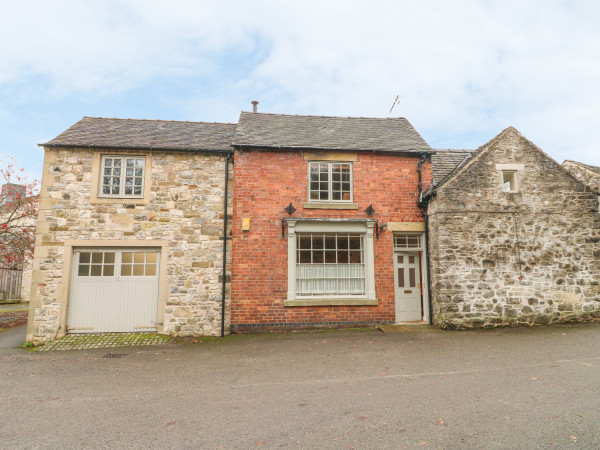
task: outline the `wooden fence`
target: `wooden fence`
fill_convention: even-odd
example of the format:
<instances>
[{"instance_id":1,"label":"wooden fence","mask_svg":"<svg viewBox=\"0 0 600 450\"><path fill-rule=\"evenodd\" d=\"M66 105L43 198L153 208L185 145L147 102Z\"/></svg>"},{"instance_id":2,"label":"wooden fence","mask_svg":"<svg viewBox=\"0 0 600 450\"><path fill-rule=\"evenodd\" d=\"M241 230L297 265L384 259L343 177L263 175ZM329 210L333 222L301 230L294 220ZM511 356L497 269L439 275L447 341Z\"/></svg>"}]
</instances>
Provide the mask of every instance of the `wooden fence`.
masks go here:
<instances>
[{"instance_id":1,"label":"wooden fence","mask_svg":"<svg viewBox=\"0 0 600 450\"><path fill-rule=\"evenodd\" d=\"M20 299L21 291L22 271L20 270L4 269L0 268L0 300L16 299Z\"/></svg>"}]
</instances>

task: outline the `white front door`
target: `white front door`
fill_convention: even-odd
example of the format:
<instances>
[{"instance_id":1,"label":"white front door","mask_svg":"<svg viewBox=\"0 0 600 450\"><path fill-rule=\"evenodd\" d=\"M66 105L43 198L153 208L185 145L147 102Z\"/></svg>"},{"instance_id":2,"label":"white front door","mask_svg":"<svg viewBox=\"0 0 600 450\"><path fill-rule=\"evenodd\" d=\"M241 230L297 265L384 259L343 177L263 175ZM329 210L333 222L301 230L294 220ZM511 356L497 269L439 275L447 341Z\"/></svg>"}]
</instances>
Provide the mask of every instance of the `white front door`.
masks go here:
<instances>
[{"instance_id":1,"label":"white front door","mask_svg":"<svg viewBox=\"0 0 600 450\"><path fill-rule=\"evenodd\" d=\"M422 300L419 252L394 252L394 269L395 291L395 308L396 322L423 321Z\"/></svg>"},{"instance_id":2,"label":"white front door","mask_svg":"<svg viewBox=\"0 0 600 450\"><path fill-rule=\"evenodd\" d=\"M159 264L160 252L155 249L128 248L124 249L95 249L78 249L74 252L67 333L125 332L156 331L157 327L158 293L159 289Z\"/></svg>"}]
</instances>

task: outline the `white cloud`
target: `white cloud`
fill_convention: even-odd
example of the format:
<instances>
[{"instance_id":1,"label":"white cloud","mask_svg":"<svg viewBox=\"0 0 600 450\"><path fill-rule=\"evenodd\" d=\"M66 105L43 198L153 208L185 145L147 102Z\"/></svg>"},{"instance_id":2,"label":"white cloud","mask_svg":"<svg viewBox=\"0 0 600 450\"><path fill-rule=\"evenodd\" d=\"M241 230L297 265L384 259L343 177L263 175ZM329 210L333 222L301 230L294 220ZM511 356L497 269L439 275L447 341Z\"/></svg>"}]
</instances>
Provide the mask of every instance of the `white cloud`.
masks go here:
<instances>
[{"instance_id":1,"label":"white cloud","mask_svg":"<svg viewBox=\"0 0 600 450\"><path fill-rule=\"evenodd\" d=\"M402 96L392 115L405 115L433 146L475 148L511 124L557 159L571 158L600 165L600 152L595 141L595 128L600 119L600 27L600 4L590 1L402 1L299 1L295 2L265 1L176 1L172 2L132 0L96 2L57 1L49 2L6 2L0 21L0 57L7 69L0 72L0 92L19 86L19 102L36 101L42 88L45 99L59 105L74 96L98 96L125 95L128 91L158 80L165 85L181 83L189 92L176 92L164 102L179 106L191 119L236 121L239 109L249 109L251 99L261 100L261 111L290 113L386 116L397 93ZM29 80L42 80L40 87Z\"/></svg>"}]
</instances>

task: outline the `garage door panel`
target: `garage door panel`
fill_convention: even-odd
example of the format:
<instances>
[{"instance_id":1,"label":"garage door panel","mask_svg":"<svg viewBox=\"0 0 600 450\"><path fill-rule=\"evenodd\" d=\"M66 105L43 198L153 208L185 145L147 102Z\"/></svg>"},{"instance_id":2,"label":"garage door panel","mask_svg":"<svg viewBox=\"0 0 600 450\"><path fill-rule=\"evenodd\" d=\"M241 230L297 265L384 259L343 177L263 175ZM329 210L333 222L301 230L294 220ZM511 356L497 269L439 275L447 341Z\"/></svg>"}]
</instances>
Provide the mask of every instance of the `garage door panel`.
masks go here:
<instances>
[{"instance_id":1,"label":"garage door panel","mask_svg":"<svg viewBox=\"0 0 600 450\"><path fill-rule=\"evenodd\" d=\"M157 250L147 249L99 249L91 250L84 249L75 251L74 260L74 268L72 277L68 326L69 333L112 332L155 331L156 327L159 283L158 268L160 254Z\"/></svg>"}]
</instances>

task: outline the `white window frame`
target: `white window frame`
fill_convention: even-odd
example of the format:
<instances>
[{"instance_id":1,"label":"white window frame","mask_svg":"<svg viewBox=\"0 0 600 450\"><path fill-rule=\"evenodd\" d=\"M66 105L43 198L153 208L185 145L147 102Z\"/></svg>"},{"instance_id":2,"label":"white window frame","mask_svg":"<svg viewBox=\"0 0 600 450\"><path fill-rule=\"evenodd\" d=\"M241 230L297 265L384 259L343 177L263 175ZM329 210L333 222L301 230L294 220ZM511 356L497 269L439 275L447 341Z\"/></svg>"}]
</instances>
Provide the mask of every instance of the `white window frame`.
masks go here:
<instances>
[{"instance_id":1,"label":"white window frame","mask_svg":"<svg viewBox=\"0 0 600 450\"><path fill-rule=\"evenodd\" d=\"M92 279L119 278L117 277L130 278L155 277L159 275L161 249L138 247L127 248L101 247L80 247L74 250L76 256L73 275L79 278ZM93 266L101 268L101 274L94 274ZM125 260L124 254L132 254L131 262ZM82 261L82 254L90 254L90 258L86 260ZM131 267L127 273L123 273L123 266ZM112 254L112 261L107 261L106 254ZM134 269L134 265L141 267L143 273L139 273L139 269ZM94 255L102 255L102 259L99 262ZM107 266L112 267L111 273L106 273ZM82 273L81 268L87 268L86 273ZM155 256L148 261L148 255L153 255ZM142 256L141 260L138 256Z\"/></svg>"},{"instance_id":2,"label":"white window frame","mask_svg":"<svg viewBox=\"0 0 600 450\"><path fill-rule=\"evenodd\" d=\"M311 298L327 296L346 296L356 297L365 295L365 281L366 271L364 253L365 245L365 235L361 233L342 233L338 232L326 233L314 233L296 233L297 256L296 263L296 295ZM351 242L358 245L351 248ZM351 263L352 257L358 260ZM354 283L349 281L353 279Z\"/></svg>"},{"instance_id":3,"label":"white window frame","mask_svg":"<svg viewBox=\"0 0 600 450\"><path fill-rule=\"evenodd\" d=\"M137 199L144 198L146 172L147 166L146 156L140 155L110 155L102 155L100 159L98 197L109 198L132 198ZM119 189L119 194L109 194L103 193L105 173L105 159L117 159L121 160L121 171ZM126 166L126 159L141 160L143 161L142 173L141 177L135 175L135 162L134 165L134 174L133 176L135 184L135 178L141 178L141 185L132 185L132 192L136 187L140 187L141 194L126 194L125 192Z\"/></svg>"},{"instance_id":4,"label":"white window frame","mask_svg":"<svg viewBox=\"0 0 600 450\"><path fill-rule=\"evenodd\" d=\"M375 290L374 263L374 244L373 239L375 221L357 222L335 221L315 221L287 220L288 232L288 288L287 299L284 303L285 306L308 306L331 305L377 305L377 300ZM365 287L363 295L345 295L299 296L296 292L297 233L346 233L361 234L363 239L363 254L365 270Z\"/></svg>"},{"instance_id":5,"label":"white window frame","mask_svg":"<svg viewBox=\"0 0 600 450\"><path fill-rule=\"evenodd\" d=\"M307 173L308 184L307 195L309 203L353 203L353 163L350 161L308 161L308 175ZM333 193L332 166L335 164L348 164L350 168L350 200L332 200ZM315 199L311 199L311 164L328 164L328 200Z\"/></svg>"},{"instance_id":6,"label":"white window frame","mask_svg":"<svg viewBox=\"0 0 600 450\"><path fill-rule=\"evenodd\" d=\"M408 252L413 251L423 251L423 237L424 237L421 233L407 232L393 232L393 241L394 251Z\"/></svg>"}]
</instances>

